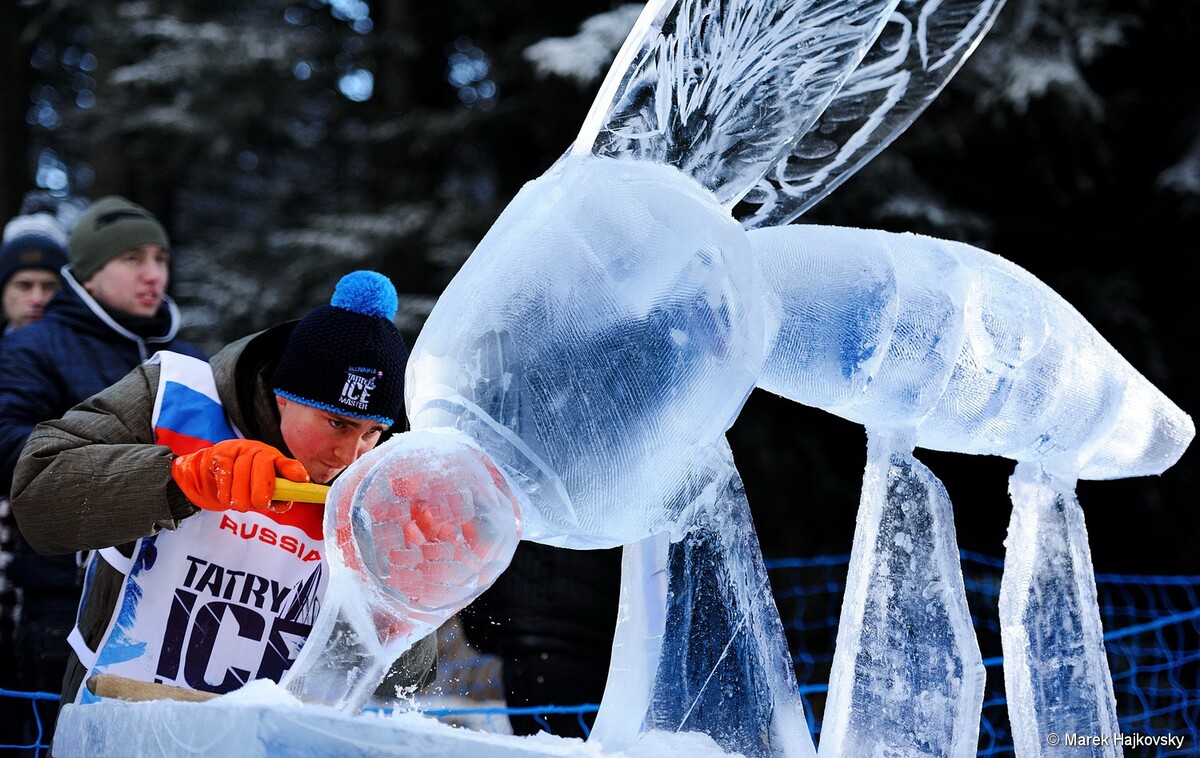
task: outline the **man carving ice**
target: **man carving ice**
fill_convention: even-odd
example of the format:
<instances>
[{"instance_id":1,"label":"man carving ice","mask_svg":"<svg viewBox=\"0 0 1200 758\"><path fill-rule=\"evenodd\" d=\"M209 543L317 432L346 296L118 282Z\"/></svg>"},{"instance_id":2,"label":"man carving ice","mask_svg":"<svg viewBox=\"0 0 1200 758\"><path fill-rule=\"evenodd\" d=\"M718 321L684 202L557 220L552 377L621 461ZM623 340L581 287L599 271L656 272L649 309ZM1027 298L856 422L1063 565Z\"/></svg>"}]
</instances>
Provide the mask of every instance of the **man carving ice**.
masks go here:
<instances>
[{"instance_id":1,"label":"man carving ice","mask_svg":"<svg viewBox=\"0 0 1200 758\"><path fill-rule=\"evenodd\" d=\"M32 546L47 553L96 549L90 564L63 695L65 703L97 700L81 683L97 672L223 694L261 677L277 681L291 665L321 608L328 579L321 505L273 501L276 478L327 483L379 442L403 414L403 379L408 350L393 321L398 299L390 281L375 272L358 271L341 279L331 301L303 318L239 340L218 353L209 364L170 352L132 372L118 383L35 430L18 465L14 483L14 511ZM430 673L437 652L432 636L411 649L399 662L399 684L416 685ZM373 390L356 387L352 398L345 391L347 373L369 368Z\"/></svg>"}]
</instances>

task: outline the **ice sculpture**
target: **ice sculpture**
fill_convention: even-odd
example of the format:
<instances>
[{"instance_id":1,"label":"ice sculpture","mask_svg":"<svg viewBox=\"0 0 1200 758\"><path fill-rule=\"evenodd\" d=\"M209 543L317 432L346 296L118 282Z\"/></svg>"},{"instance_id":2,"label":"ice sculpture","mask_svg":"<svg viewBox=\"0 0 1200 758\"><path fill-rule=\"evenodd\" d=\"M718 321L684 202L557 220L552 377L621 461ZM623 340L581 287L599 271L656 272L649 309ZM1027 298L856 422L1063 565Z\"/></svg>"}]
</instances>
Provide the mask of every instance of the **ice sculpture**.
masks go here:
<instances>
[{"instance_id":1,"label":"ice sculpture","mask_svg":"<svg viewBox=\"0 0 1200 758\"><path fill-rule=\"evenodd\" d=\"M961 64L998 13L999 1L664 0L647 4L568 154L516 196L442 295L414 347L407 380L411 435L456 430L486 455L518 501L527 539L575 548L626 545L620 620L608 689L592 736L608 749L623 749L651 730L704 732L724 749L750 756L814 754L742 491L724 436L755 386L864 424L872 442L837 655L821 755L964 755L973 753L984 681L963 593L948 499L933 474L913 457L913 447L1005 456L1023 463L1014 485L1015 514L1005 604L1009 686L1021 754L1036 753L1036 730L1076 716L1108 725L1111 712L1083 535L1068 484L1078 477L1108 478L1159 473L1176 461L1195 434L1191 420L1125 362L1074 309L1029 273L989 253L959 243L865 230L805 226L757 227L793 220L899 134ZM1068 644L1086 688L1070 689L1046 665ZM1026 500L1023 483L1045 476L1057 482L1050 516L1042 487ZM376 649L366 616L343 612L363 647ZM1074 702L1044 714L1045 703L1069 690ZM1031 517L1058 530L1034 541ZM447 487L455 472L438 468L424 473ZM739 222L730 211L743 198L751 209ZM1029 601L1052 587L1054 606ZM1075 634L1051 635L1054 622L1063 620Z\"/></svg>"}]
</instances>

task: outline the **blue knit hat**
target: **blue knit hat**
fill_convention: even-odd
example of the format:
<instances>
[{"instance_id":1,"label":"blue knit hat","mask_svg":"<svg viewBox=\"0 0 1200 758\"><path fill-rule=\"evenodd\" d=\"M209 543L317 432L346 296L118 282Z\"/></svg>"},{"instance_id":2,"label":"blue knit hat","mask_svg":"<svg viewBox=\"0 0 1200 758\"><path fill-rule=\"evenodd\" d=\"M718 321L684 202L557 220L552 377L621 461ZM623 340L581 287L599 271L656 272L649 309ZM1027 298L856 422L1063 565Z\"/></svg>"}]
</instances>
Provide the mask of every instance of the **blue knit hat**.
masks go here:
<instances>
[{"instance_id":1,"label":"blue knit hat","mask_svg":"<svg viewBox=\"0 0 1200 758\"><path fill-rule=\"evenodd\" d=\"M64 233L53 218L47 214L40 213L15 218L5 227L5 238L0 250L0 290L12 276L20 270L31 269L43 269L57 273L68 262Z\"/></svg>"},{"instance_id":2,"label":"blue knit hat","mask_svg":"<svg viewBox=\"0 0 1200 758\"><path fill-rule=\"evenodd\" d=\"M337 284L329 305L314 309L297 324L290 336L273 378L275 393L289 400L349 417L378 421L391 426L403 415L404 376L409 351L394 321L398 305L397 291L387 277L372 271L356 271L343 277Z\"/></svg>"}]
</instances>

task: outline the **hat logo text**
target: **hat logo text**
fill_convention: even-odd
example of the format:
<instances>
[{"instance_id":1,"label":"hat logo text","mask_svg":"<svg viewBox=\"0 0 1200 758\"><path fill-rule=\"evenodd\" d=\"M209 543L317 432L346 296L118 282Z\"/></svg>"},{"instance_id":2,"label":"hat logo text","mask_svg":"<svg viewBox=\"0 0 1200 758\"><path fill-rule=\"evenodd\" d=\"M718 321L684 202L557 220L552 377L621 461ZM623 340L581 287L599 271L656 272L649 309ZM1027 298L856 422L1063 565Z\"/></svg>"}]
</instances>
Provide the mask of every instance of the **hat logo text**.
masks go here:
<instances>
[{"instance_id":1,"label":"hat logo text","mask_svg":"<svg viewBox=\"0 0 1200 758\"><path fill-rule=\"evenodd\" d=\"M348 374L341 393L340 402L347 406L366 411L368 405L370 394L376 387L376 373L371 371L369 375L365 376L352 370Z\"/></svg>"}]
</instances>

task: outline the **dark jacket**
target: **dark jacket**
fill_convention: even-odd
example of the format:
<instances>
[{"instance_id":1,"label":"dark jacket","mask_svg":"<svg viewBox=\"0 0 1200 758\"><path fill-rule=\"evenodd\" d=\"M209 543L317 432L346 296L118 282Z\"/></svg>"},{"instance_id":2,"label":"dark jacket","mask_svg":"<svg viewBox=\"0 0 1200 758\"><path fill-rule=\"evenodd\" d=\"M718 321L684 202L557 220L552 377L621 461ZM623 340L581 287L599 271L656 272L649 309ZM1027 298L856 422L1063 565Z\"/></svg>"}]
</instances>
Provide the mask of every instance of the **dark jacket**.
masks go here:
<instances>
[{"instance_id":1,"label":"dark jacket","mask_svg":"<svg viewBox=\"0 0 1200 758\"><path fill-rule=\"evenodd\" d=\"M116 382L158 350L167 349L204 359L208 357L186 342L175 338L181 318L173 302L167 299L155 317L142 319L114 317L95 301L68 273L64 273L64 285L47 306L43 319L5 337L0 346L0 494L7 494L16 462L27 437L37 423L59 417L76 404Z\"/></svg>"},{"instance_id":2,"label":"dark jacket","mask_svg":"<svg viewBox=\"0 0 1200 758\"><path fill-rule=\"evenodd\" d=\"M64 285L47 306L44 318L5 337L0 346L0 495L8 493L17 459L35 424L60 417L79 402L113 384L159 349L168 349L206 359L194 346L174 338L180 323L178 310L168 298L153 318L119 317L109 313L67 272L63 272ZM13 584L26 590L25 614L31 618L44 614L71 617L78 594L78 567L74 555L48 558L34 554L20 536L14 538L14 558L7 571Z\"/></svg>"},{"instance_id":3,"label":"dark jacket","mask_svg":"<svg viewBox=\"0 0 1200 758\"><path fill-rule=\"evenodd\" d=\"M132 554L134 540L174 527L198 511L179 490L171 475L172 454L168 448L155 444L151 420L158 384L159 366L143 364L112 386L67 412L62 418L39 424L19 460L13 483L13 511L28 542L41 552L55 553L117 546L126 557ZM220 397L230 421L248 438L265 442L290 455L283 441L271 379L294 322L236 341L214 356L211 363ZM102 636L121 588L122 575L101 560L87 607L80 610L80 629L86 642L94 646ZM424 683L436 661L436 641L432 634L402 657L406 685ZM73 699L85 672L77 660L72 660L64 690L64 703Z\"/></svg>"}]
</instances>

